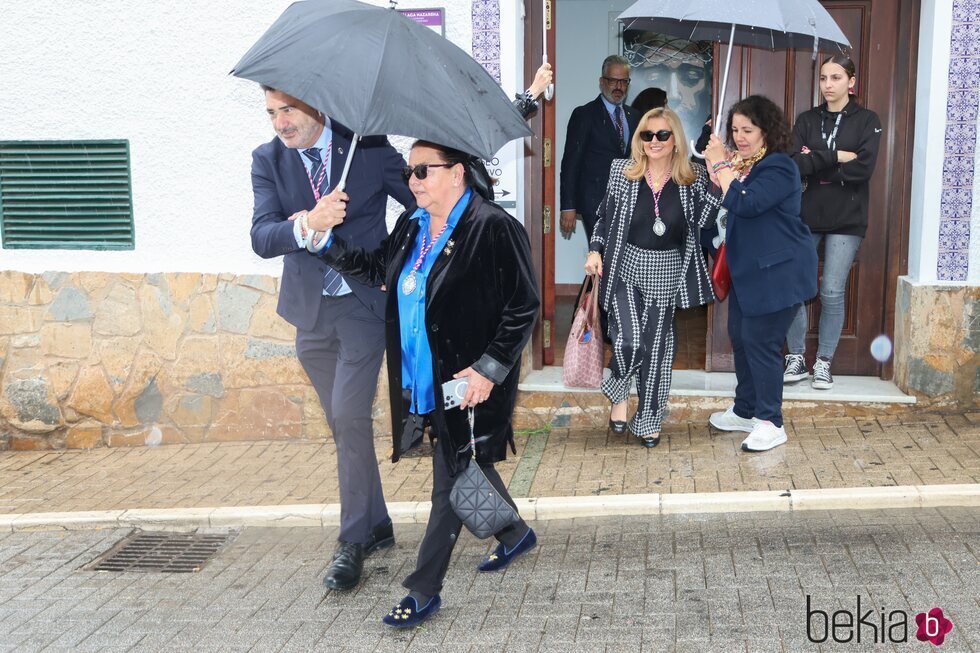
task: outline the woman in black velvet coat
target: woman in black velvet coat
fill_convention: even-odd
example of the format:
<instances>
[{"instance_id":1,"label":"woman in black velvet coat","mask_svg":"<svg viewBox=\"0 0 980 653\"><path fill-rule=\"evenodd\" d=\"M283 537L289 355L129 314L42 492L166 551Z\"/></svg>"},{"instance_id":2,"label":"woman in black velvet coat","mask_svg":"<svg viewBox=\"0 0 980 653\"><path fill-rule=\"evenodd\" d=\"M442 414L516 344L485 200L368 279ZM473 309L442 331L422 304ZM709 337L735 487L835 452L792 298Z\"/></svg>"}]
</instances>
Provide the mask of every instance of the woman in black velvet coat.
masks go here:
<instances>
[{"instance_id":1,"label":"woman in black velvet coat","mask_svg":"<svg viewBox=\"0 0 980 653\"><path fill-rule=\"evenodd\" d=\"M515 451L511 419L517 395L521 356L536 320L539 302L527 235L522 225L493 202L489 176L479 159L440 145L419 141L412 148L406 175L420 209L402 214L388 237L375 252L354 248L335 237L323 254L331 267L373 285L386 287L386 346L393 438L392 462L421 439L422 424L429 425L436 441L433 463L432 509L415 570L402 584L411 591L382 621L396 627L413 627L436 612L441 602L439 594L461 523L448 501L454 478L470 459L470 428L466 408L475 407L476 460L503 498L514 505L492 464L505 459L508 445ZM536 544L534 532L522 520L495 534L500 545L478 565L481 571L496 571ZM461 407L444 410L442 384L464 376L470 381ZM424 350L426 343L431 354L431 370Z\"/></svg>"}]
</instances>

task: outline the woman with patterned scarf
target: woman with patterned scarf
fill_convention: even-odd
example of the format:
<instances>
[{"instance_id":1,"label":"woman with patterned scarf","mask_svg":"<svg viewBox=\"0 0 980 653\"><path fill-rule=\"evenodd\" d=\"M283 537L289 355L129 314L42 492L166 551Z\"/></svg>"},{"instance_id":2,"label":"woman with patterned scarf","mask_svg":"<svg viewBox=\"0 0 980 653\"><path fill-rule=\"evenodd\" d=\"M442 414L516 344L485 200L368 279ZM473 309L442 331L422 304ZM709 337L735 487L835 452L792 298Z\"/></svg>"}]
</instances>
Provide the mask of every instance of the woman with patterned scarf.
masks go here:
<instances>
[{"instance_id":1,"label":"woman with patterned scarf","mask_svg":"<svg viewBox=\"0 0 980 653\"><path fill-rule=\"evenodd\" d=\"M782 346L792 321L803 302L817 293L817 258L809 230L800 217L801 173L788 153L791 146L790 130L781 110L769 98L752 95L737 103L729 113L727 121L729 143L738 151L732 161L718 135L713 135L705 152L706 159L723 192L722 206L727 210L726 257L731 277L728 312L728 330L732 345L737 381L734 406L710 416L709 422L719 430L749 432L740 447L745 451L766 451L787 442L781 409L783 384Z\"/></svg>"}]
</instances>

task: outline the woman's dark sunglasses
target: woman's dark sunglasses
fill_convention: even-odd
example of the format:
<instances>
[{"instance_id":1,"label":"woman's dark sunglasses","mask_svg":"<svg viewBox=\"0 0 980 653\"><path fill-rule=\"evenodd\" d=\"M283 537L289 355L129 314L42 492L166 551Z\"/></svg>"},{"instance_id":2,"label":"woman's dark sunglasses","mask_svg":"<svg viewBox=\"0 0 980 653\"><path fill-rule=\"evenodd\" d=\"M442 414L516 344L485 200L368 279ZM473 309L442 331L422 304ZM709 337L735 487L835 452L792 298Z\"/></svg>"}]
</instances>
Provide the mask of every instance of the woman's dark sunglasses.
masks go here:
<instances>
[{"instance_id":1,"label":"woman's dark sunglasses","mask_svg":"<svg viewBox=\"0 0 980 653\"><path fill-rule=\"evenodd\" d=\"M448 168L457 164L452 163L445 163L441 164L419 164L413 167L409 166L402 169L402 174L406 182L410 179L413 174L419 180L423 180L427 178L428 168L433 167L441 167Z\"/></svg>"},{"instance_id":2,"label":"woman's dark sunglasses","mask_svg":"<svg viewBox=\"0 0 980 653\"><path fill-rule=\"evenodd\" d=\"M655 132L647 130L638 132L640 139L645 142L651 142L655 136L658 141L663 142L668 141L672 134L672 131L664 129Z\"/></svg>"}]
</instances>

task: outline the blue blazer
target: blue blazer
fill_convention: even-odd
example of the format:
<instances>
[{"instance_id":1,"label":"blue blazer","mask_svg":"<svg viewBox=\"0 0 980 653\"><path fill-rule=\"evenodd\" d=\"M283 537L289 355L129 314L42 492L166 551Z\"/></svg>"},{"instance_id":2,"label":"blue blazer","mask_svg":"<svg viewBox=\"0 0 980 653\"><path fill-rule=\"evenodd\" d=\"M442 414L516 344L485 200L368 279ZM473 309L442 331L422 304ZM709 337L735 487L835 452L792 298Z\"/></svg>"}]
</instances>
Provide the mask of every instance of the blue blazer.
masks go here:
<instances>
[{"instance_id":1,"label":"blue blazer","mask_svg":"<svg viewBox=\"0 0 980 653\"><path fill-rule=\"evenodd\" d=\"M263 258L284 256L283 271L277 313L297 328L310 330L315 326L321 301L325 263L322 258L297 247L292 224L287 218L298 211L312 209L315 205L314 196L298 150L287 147L276 137L254 150L251 173L254 199L251 239L253 250ZM384 136L363 137L355 150L345 189L350 198L345 222L333 231L350 243L369 250L374 250L387 235L385 218L387 198L391 197L408 209L415 209L414 199L401 173L406 162ZM332 120L333 140L330 162L330 182L333 188L340 177L351 146L352 132ZM353 292L364 305L383 319L385 310L384 293L351 278L344 277Z\"/></svg>"},{"instance_id":2,"label":"blue blazer","mask_svg":"<svg viewBox=\"0 0 980 653\"><path fill-rule=\"evenodd\" d=\"M744 315L757 316L773 313L810 299L817 294L817 255L809 230L800 217L801 195L800 172L795 162L786 154L774 153L766 156L754 166L745 182L733 181L721 204L728 210L726 255L733 286Z\"/></svg>"}]
</instances>

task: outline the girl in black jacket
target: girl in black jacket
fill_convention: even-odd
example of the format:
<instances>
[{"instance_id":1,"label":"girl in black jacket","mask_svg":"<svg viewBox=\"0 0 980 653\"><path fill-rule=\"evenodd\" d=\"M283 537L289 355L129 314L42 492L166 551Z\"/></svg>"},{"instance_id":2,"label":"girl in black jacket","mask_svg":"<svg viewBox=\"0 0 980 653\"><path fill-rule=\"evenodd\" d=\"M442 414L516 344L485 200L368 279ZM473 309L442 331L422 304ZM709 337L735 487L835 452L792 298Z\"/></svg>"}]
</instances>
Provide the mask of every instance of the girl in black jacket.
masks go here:
<instances>
[{"instance_id":1,"label":"girl in black jacket","mask_svg":"<svg viewBox=\"0 0 980 653\"><path fill-rule=\"evenodd\" d=\"M850 269L867 227L868 215L869 181L874 171L882 128L877 114L858 105L852 95L855 79L855 65L847 55L838 54L825 59L820 70L820 89L826 102L799 115L794 128L793 156L803 176L802 217L811 230L814 247L824 241L824 262L820 288L821 308L817 357L813 366L812 388L829 389L834 387L830 367L844 323L845 287ZM784 382L794 382L805 379L808 375L804 359L807 313L804 305L796 316L787 336L789 353L785 358Z\"/></svg>"}]
</instances>

